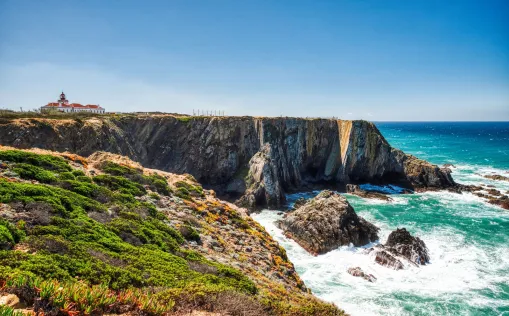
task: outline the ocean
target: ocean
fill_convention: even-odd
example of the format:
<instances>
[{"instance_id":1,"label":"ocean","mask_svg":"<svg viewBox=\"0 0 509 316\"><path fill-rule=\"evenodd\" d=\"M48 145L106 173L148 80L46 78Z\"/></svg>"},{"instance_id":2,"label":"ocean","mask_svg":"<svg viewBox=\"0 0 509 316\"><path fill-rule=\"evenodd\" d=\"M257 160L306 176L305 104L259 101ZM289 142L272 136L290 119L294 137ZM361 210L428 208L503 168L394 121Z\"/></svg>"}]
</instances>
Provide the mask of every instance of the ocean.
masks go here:
<instances>
[{"instance_id":1,"label":"ocean","mask_svg":"<svg viewBox=\"0 0 509 316\"><path fill-rule=\"evenodd\" d=\"M391 231L403 227L425 242L430 252L431 264L419 267L407 267L403 270L397 271L375 264L374 259L362 251L364 247L343 247L320 256L311 256L293 241L286 238L274 223L280 216L277 211L266 210L253 215L286 250L298 273L314 294L323 299L334 303L352 315L509 315L509 211L489 204L469 193L428 192L410 195L393 195L393 202L363 199L352 195L346 195L357 213L380 228L380 240L384 243ZM493 173L509 176L509 122L454 122L391 123L377 123L378 128L392 146L438 165L454 164L452 176L457 182L467 184L491 184L506 194L509 189L509 182L489 180L482 176ZM377 279L374 284L346 273L348 268L359 266L365 272L373 274ZM311 197L319 192L307 192L287 196L290 202L301 196Z\"/></svg>"}]
</instances>

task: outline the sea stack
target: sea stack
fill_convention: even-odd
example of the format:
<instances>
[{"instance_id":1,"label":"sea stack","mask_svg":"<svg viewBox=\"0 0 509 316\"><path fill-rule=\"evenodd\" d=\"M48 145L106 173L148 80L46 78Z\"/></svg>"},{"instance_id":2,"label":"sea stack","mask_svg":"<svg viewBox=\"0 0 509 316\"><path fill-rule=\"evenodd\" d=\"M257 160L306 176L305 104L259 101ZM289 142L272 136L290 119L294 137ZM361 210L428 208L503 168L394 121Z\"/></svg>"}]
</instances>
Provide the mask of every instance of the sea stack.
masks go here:
<instances>
[{"instance_id":1,"label":"sea stack","mask_svg":"<svg viewBox=\"0 0 509 316\"><path fill-rule=\"evenodd\" d=\"M296 209L296 210L286 214L282 220L278 222L278 226L283 230L286 236L293 239L309 252L314 255L324 254L329 251L345 245L363 246L378 239L378 228L357 215L352 207L344 197L334 191L325 190L309 201Z\"/></svg>"}]
</instances>

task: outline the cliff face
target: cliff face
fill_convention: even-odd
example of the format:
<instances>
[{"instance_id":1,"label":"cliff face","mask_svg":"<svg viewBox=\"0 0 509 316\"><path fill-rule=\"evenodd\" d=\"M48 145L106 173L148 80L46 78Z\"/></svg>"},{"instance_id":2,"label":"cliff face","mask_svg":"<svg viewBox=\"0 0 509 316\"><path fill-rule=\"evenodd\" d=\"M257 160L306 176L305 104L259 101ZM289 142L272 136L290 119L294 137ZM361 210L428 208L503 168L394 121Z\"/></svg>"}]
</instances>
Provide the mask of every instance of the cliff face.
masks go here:
<instances>
[{"instance_id":1,"label":"cliff face","mask_svg":"<svg viewBox=\"0 0 509 316\"><path fill-rule=\"evenodd\" d=\"M218 193L239 199L239 203L248 206L279 206L284 200L284 192L322 185L335 188L350 183L368 182L395 183L411 188L443 188L456 185L448 172L391 147L372 123L364 121L350 121L322 119L231 117L180 117L162 116L115 116L78 120L25 119L0 122L0 144L23 148L37 147L57 151L67 151L86 156L99 150L125 155L148 167L178 173L191 173L200 183L215 189Z\"/></svg>"}]
</instances>

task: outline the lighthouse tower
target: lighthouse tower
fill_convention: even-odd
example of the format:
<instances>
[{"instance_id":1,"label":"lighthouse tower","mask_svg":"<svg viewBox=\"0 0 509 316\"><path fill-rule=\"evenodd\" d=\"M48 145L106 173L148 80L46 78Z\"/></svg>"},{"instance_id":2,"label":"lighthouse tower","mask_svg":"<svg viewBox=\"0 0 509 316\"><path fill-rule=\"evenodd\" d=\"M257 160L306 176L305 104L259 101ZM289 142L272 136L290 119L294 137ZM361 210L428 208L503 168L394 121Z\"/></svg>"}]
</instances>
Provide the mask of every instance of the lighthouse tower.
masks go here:
<instances>
[{"instance_id":1,"label":"lighthouse tower","mask_svg":"<svg viewBox=\"0 0 509 316\"><path fill-rule=\"evenodd\" d=\"M62 90L62 92L58 101L59 105L59 107L61 107L65 105L68 105L69 103L69 102L66 98L65 94Z\"/></svg>"}]
</instances>

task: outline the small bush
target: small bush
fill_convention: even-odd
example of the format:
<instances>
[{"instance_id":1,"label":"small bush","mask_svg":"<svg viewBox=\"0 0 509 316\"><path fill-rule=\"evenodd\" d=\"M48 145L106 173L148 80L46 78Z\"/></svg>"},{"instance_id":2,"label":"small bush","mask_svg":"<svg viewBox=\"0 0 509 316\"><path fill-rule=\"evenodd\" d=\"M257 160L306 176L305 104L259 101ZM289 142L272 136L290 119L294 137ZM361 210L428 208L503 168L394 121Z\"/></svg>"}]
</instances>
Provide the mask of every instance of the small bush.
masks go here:
<instances>
[{"instance_id":1,"label":"small bush","mask_svg":"<svg viewBox=\"0 0 509 316\"><path fill-rule=\"evenodd\" d=\"M182 225L179 227L179 231L182 236L187 240L189 241L193 241L200 242L201 240L199 233L191 226L186 224L187 225Z\"/></svg>"},{"instance_id":2,"label":"small bush","mask_svg":"<svg viewBox=\"0 0 509 316\"><path fill-rule=\"evenodd\" d=\"M17 173L22 179L31 180L36 180L43 183L51 183L56 181L57 179L53 172L44 169L30 164L22 163L17 163L13 169L13 171Z\"/></svg>"},{"instance_id":3,"label":"small bush","mask_svg":"<svg viewBox=\"0 0 509 316\"><path fill-rule=\"evenodd\" d=\"M93 178L93 181L100 185L105 186L111 190L133 195L134 196L141 196L147 193L144 187L138 183L129 180L125 178L120 176L102 175L98 175Z\"/></svg>"},{"instance_id":4,"label":"small bush","mask_svg":"<svg viewBox=\"0 0 509 316\"><path fill-rule=\"evenodd\" d=\"M69 165L63 158L55 156L49 155L38 154L17 150L7 150L5 151L0 151L0 160L13 162L18 163L24 163L43 168L44 169L59 172L71 171L72 169Z\"/></svg>"},{"instance_id":5,"label":"small bush","mask_svg":"<svg viewBox=\"0 0 509 316\"><path fill-rule=\"evenodd\" d=\"M3 179L0 179L0 203L10 203L16 201L24 203L35 202L46 202L58 213L64 215L79 209L86 211L105 211L105 207L96 201L73 192L56 187L41 185L37 185L26 183L19 183L9 182Z\"/></svg>"},{"instance_id":6,"label":"small bush","mask_svg":"<svg viewBox=\"0 0 509 316\"><path fill-rule=\"evenodd\" d=\"M187 192L187 194L193 195L195 196L204 197L204 194L203 189L201 186L197 185L196 186L188 183L184 181L179 181L175 183L175 185L177 188L178 189L185 189L185 191L183 190L178 190L181 191L185 194L186 190Z\"/></svg>"},{"instance_id":7,"label":"small bush","mask_svg":"<svg viewBox=\"0 0 509 316\"><path fill-rule=\"evenodd\" d=\"M189 191L184 187L178 187L177 190L176 195L181 198L183 199L190 200L191 198Z\"/></svg>"},{"instance_id":8,"label":"small bush","mask_svg":"<svg viewBox=\"0 0 509 316\"><path fill-rule=\"evenodd\" d=\"M72 174L76 177L80 177L85 176L85 175L84 171L78 169L74 169L72 172Z\"/></svg>"},{"instance_id":9,"label":"small bush","mask_svg":"<svg viewBox=\"0 0 509 316\"><path fill-rule=\"evenodd\" d=\"M0 250L7 250L12 248L15 244L19 242L23 239L25 235L23 231L17 227L11 224L4 219L0 218Z\"/></svg>"},{"instance_id":10,"label":"small bush","mask_svg":"<svg viewBox=\"0 0 509 316\"><path fill-rule=\"evenodd\" d=\"M148 176L144 175L142 170L125 166L120 165L110 161L106 161L100 166L101 170L110 175L115 176L120 176L124 177L133 182L142 185L148 185L150 189L166 196L170 195L171 191L169 187L165 178L155 173Z\"/></svg>"},{"instance_id":11,"label":"small bush","mask_svg":"<svg viewBox=\"0 0 509 316\"><path fill-rule=\"evenodd\" d=\"M63 172L59 174L59 179L64 180L74 180L76 179L74 174L71 172Z\"/></svg>"},{"instance_id":12,"label":"small bush","mask_svg":"<svg viewBox=\"0 0 509 316\"><path fill-rule=\"evenodd\" d=\"M91 178L87 176L76 176L76 180L82 182L92 183L92 178Z\"/></svg>"},{"instance_id":13,"label":"small bush","mask_svg":"<svg viewBox=\"0 0 509 316\"><path fill-rule=\"evenodd\" d=\"M149 197L156 200L160 200L161 198L157 193L153 193L153 192L149 194Z\"/></svg>"},{"instance_id":14,"label":"small bush","mask_svg":"<svg viewBox=\"0 0 509 316\"><path fill-rule=\"evenodd\" d=\"M24 313L20 311L16 311L12 308L6 305L0 305L0 316L25 316L25 314Z\"/></svg>"}]
</instances>

